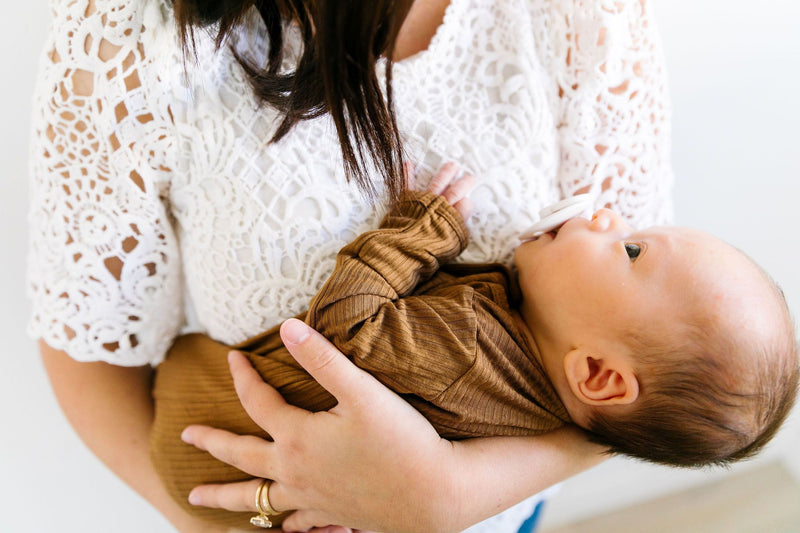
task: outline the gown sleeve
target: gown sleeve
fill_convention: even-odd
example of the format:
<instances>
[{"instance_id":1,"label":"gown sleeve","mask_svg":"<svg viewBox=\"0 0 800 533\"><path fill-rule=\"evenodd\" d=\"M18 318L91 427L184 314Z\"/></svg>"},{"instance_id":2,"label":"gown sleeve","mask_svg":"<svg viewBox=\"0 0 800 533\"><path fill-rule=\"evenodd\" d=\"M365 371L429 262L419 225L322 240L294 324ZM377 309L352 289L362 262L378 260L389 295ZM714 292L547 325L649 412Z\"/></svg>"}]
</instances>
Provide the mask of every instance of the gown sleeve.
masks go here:
<instances>
[{"instance_id":1,"label":"gown sleeve","mask_svg":"<svg viewBox=\"0 0 800 533\"><path fill-rule=\"evenodd\" d=\"M442 197L429 193L416 193L389 212L382 222L380 229L364 233L339 252L334 272L310 303L306 321L330 340L359 366L400 394L414 394L431 401L466 371L475 360L477 327L471 292L455 290L448 294L413 296L412 292L431 278L443 264L457 256L467 246L468 234L462 216Z\"/></svg>"},{"instance_id":2,"label":"gown sleeve","mask_svg":"<svg viewBox=\"0 0 800 533\"><path fill-rule=\"evenodd\" d=\"M31 136L29 230L27 291L33 307L27 333L81 361L102 361L125 366L159 363L183 322L180 257L169 209L169 179L172 163L172 129L167 108L152 104L147 90L160 82L148 69L147 42L152 40L158 24L144 24L143 20L157 21L159 5L149 0L80 0L68 2L52 0L53 23L41 57L34 99Z\"/></svg>"},{"instance_id":3,"label":"gown sleeve","mask_svg":"<svg viewBox=\"0 0 800 533\"><path fill-rule=\"evenodd\" d=\"M653 17L653 7L649 0L563 0L553 3L551 20L552 72L556 82L559 100L557 112L560 154L559 186L564 197L588 191L596 197L596 207L609 207L620 213L636 228L669 223L672 218L671 192L673 179L670 157L670 108L664 59Z\"/></svg>"}]
</instances>

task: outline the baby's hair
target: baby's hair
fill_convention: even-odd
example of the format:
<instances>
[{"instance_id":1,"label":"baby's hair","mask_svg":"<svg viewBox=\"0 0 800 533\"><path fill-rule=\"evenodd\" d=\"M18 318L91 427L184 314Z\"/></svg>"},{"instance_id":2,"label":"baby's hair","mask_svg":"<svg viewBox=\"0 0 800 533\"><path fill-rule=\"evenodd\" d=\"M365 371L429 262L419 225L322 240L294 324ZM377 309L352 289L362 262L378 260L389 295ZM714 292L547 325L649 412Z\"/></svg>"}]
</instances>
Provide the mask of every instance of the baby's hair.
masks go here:
<instances>
[{"instance_id":1,"label":"baby's hair","mask_svg":"<svg viewBox=\"0 0 800 533\"><path fill-rule=\"evenodd\" d=\"M798 365L798 343L793 322L781 290L767 275L780 308L774 333L765 341L750 338L740 339L714 324L705 323L685 324L681 333L656 342L646 338L639 332L630 334L630 345L637 357L640 397L633 405L614 411L607 409L594 411L589 421L590 439L608 447L610 453L619 453L670 466L693 467L728 464L755 455L771 440L790 412L797 396L800 369Z\"/></svg>"}]
</instances>

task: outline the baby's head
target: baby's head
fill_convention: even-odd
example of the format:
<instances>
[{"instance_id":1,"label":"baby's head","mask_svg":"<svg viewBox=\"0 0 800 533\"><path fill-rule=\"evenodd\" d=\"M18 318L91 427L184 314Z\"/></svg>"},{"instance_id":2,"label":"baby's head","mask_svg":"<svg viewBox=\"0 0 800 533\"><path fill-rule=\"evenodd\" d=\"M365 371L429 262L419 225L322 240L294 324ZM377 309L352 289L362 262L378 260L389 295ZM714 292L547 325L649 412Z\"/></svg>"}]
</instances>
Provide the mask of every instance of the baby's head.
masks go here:
<instances>
[{"instance_id":1,"label":"baby's head","mask_svg":"<svg viewBox=\"0 0 800 533\"><path fill-rule=\"evenodd\" d=\"M798 387L798 349L791 317L779 288L744 254L713 236L687 228L663 227L634 231L616 214L603 208L590 219L570 219L560 230L521 244L515 255L523 297L521 312L530 329L547 372L575 423L589 430L597 441L607 445L614 451L669 465L690 466L722 464L753 455L770 440L791 409Z\"/></svg>"}]
</instances>

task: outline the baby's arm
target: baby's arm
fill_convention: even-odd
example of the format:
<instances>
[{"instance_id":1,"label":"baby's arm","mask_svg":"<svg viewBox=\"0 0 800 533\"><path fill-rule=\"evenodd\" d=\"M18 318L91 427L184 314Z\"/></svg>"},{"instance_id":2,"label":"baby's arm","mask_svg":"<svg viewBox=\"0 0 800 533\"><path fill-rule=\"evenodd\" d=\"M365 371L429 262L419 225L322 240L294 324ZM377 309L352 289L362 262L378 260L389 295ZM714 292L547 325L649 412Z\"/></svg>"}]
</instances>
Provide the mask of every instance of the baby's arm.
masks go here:
<instances>
[{"instance_id":1,"label":"baby's arm","mask_svg":"<svg viewBox=\"0 0 800 533\"><path fill-rule=\"evenodd\" d=\"M455 182L456 165L446 165L424 193L412 193L386 216L379 230L366 233L341 251L333 274L311 303L306 321L335 344L359 366L372 373L396 392L417 394L426 398L461 374L475 353L475 320L471 298L424 296L409 296L418 284L435 273L441 265L462 251L467 242L467 232L462 215L470 215L471 205L465 197L474 185L474 177L468 175Z\"/></svg>"},{"instance_id":2,"label":"baby's arm","mask_svg":"<svg viewBox=\"0 0 800 533\"><path fill-rule=\"evenodd\" d=\"M307 322L334 341L343 331L350 332L360 324L374 316L384 304L407 296L422 282L429 278L445 263L457 256L467 245L469 236L463 218L471 213L471 206L466 196L474 185L475 178L468 175L456 181L457 167L452 163L445 166L433 179L426 192L409 191L407 197L391 208L380 224L380 229L364 233L339 252L334 272L310 303Z\"/></svg>"}]
</instances>

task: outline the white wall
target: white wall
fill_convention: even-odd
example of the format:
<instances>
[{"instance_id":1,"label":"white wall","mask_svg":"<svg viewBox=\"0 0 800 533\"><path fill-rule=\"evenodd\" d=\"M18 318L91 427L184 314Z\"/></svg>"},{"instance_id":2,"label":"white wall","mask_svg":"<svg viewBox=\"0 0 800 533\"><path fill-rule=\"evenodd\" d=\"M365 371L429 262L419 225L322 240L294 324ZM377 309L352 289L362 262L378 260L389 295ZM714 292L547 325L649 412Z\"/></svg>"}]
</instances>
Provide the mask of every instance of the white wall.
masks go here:
<instances>
[{"instance_id":1,"label":"white wall","mask_svg":"<svg viewBox=\"0 0 800 533\"><path fill-rule=\"evenodd\" d=\"M794 273L800 260L800 247L792 225L800 191L800 133L800 5L791 0L775 0L761 4L739 0L655 0L665 42L674 104L674 162L677 176L676 205L678 223L712 231L748 252L781 282L795 314L800 313L800 278ZM169 531L167 524L92 458L64 421L51 394L33 344L23 335L29 307L22 286L24 264L28 117L36 62L46 28L48 16L44 0L32 2L6 2L0 28L0 55L4 71L0 92L3 120L0 136L0 295L0 336L2 349L0 400L4 412L0 450L0 531L46 531L54 524L65 533ZM550 504L546 519L551 523L560 523L701 480L720 473L681 472L614 460L568 483L560 496ZM800 444L800 425L796 421L772 447L767 457L785 457Z\"/></svg>"}]
</instances>

